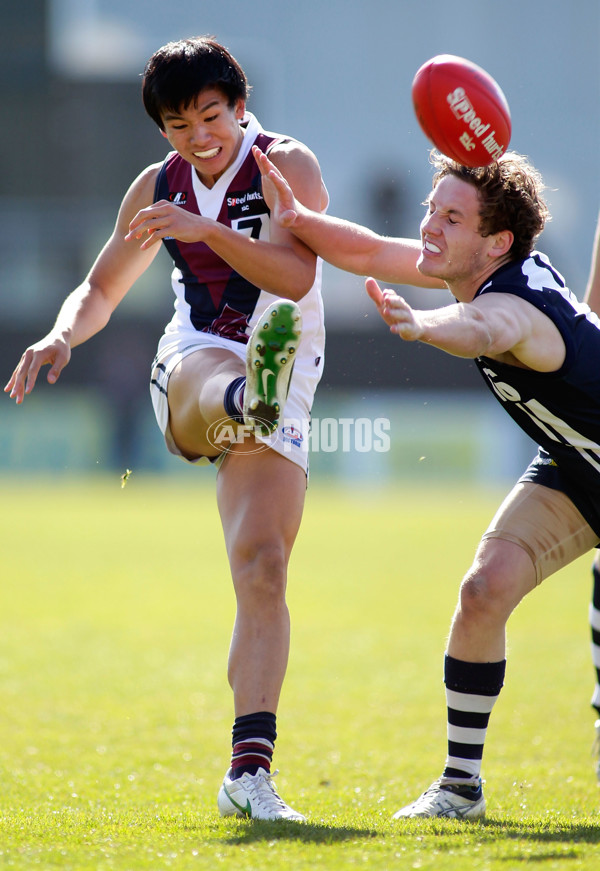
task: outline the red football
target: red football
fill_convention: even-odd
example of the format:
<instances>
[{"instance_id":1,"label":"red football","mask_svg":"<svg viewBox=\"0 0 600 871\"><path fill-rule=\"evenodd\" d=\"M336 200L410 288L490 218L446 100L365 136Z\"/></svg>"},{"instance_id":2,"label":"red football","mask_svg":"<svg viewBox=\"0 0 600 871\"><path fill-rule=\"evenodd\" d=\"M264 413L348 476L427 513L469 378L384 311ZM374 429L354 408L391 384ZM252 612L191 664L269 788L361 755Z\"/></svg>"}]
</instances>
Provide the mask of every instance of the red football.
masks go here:
<instances>
[{"instance_id":1,"label":"red football","mask_svg":"<svg viewBox=\"0 0 600 871\"><path fill-rule=\"evenodd\" d=\"M460 164L471 167L484 166L499 158L508 147L511 135L511 120L509 107L505 96L496 81L483 69L470 61L456 56L444 54L433 57L420 67L413 80L412 95L415 112L422 130L437 149Z\"/></svg>"}]
</instances>

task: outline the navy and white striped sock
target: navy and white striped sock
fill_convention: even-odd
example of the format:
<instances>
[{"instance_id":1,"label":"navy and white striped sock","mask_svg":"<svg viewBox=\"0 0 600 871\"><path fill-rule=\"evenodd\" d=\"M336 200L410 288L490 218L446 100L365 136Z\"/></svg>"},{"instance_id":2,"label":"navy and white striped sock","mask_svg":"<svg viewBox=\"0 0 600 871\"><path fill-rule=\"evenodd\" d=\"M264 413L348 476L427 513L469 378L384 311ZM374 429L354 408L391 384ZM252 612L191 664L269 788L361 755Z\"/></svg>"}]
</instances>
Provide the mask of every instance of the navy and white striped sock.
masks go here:
<instances>
[{"instance_id":1,"label":"navy and white striped sock","mask_svg":"<svg viewBox=\"0 0 600 871\"><path fill-rule=\"evenodd\" d=\"M236 779L246 772L254 775L261 767L269 773L273 754L275 741L277 736L276 727L276 715L269 712L260 712L247 715L236 717L232 732L231 779Z\"/></svg>"},{"instance_id":2,"label":"navy and white striped sock","mask_svg":"<svg viewBox=\"0 0 600 871\"><path fill-rule=\"evenodd\" d=\"M239 376L232 381L225 390L223 403L225 411L229 418L235 422L240 423L244 423L243 412L243 404L244 390L246 382L245 376Z\"/></svg>"},{"instance_id":3,"label":"navy and white striped sock","mask_svg":"<svg viewBox=\"0 0 600 871\"><path fill-rule=\"evenodd\" d=\"M448 715L448 754L441 782L477 785L479 780L485 740L490 715L504 682L506 660L490 663L474 663L458 660L446 655L444 669Z\"/></svg>"},{"instance_id":4,"label":"navy and white striped sock","mask_svg":"<svg viewBox=\"0 0 600 871\"><path fill-rule=\"evenodd\" d=\"M594 583L592 597L589 608L589 619L591 634L591 651L593 664L595 669L596 679L593 695L591 701L592 707L596 709L600 718L600 572L595 564L592 566L593 581Z\"/></svg>"}]
</instances>

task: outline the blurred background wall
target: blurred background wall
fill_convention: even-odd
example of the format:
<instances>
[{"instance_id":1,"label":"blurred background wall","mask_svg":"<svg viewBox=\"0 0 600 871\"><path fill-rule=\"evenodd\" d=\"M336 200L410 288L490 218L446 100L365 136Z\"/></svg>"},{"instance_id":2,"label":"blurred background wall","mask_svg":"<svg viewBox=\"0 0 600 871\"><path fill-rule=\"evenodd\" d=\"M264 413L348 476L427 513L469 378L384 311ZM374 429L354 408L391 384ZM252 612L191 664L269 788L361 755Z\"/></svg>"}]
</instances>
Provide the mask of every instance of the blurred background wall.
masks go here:
<instances>
[{"instance_id":1,"label":"blurred background wall","mask_svg":"<svg viewBox=\"0 0 600 871\"><path fill-rule=\"evenodd\" d=\"M506 0L501 4L471 0L364 0L300 0L293 4L263 0L179 0L175 3L108 0L0 0L0 155L0 376L5 383L23 349L50 329L62 299L81 280L112 228L119 202L134 177L148 164L163 159L166 143L144 112L140 98L140 74L150 53L169 40L197 34L214 34L243 64L253 88L249 106L267 129L285 132L303 140L318 156L331 199L330 211L390 235L416 235L430 183L429 146L414 119L409 91L415 70L429 57L444 52L465 56L487 69L500 82L513 112L513 148L528 155L545 176L553 219L540 243L580 298L584 292L600 195L598 152L600 137L600 5L597 0ZM386 480L393 475L433 481L458 474L476 479L503 479L521 470L533 447L515 431L483 387L471 363L392 338L366 303L362 280L326 266L324 280L328 342L325 373L314 410L317 419L355 416L390 419L391 451L382 453L338 449L314 455L313 470L345 479ZM142 469L180 473L186 467L166 453L151 413L146 378L157 340L172 311L168 256L162 252L150 271L130 293L105 331L77 350L57 386L49 388L44 379L19 409L4 396L0 409L0 471L18 472ZM421 308L452 302L448 293L401 291Z\"/></svg>"}]
</instances>

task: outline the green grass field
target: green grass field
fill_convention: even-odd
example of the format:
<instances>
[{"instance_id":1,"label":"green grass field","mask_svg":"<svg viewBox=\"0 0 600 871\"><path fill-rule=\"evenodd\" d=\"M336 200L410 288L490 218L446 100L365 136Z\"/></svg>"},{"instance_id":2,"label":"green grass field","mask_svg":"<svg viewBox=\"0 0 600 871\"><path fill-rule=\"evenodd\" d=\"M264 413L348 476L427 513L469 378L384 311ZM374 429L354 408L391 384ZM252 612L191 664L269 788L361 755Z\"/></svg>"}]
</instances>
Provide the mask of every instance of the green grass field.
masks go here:
<instances>
[{"instance_id":1,"label":"green grass field","mask_svg":"<svg viewBox=\"0 0 600 871\"><path fill-rule=\"evenodd\" d=\"M289 600L293 617L292 655L278 719L277 783L283 797L309 817L307 825L219 819L214 798L229 759L232 707L225 671L234 604L211 482L192 470L186 483L134 475L122 490L119 477L70 481L52 478L36 484L5 478L1 484L2 576L0 608L0 868L132 869L437 869L600 868L600 796L592 762L593 717L589 704L592 686L587 609L590 587L589 558L547 581L512 617L507 685L492 717L484 766L489 813L485 822L393 821L390 815L438 777L446 753L442 661L445 637L459 582L500 495L469 490L417 491L401 485L377 495L311 486L290 573Z\"/></svg>"}]
</instances>

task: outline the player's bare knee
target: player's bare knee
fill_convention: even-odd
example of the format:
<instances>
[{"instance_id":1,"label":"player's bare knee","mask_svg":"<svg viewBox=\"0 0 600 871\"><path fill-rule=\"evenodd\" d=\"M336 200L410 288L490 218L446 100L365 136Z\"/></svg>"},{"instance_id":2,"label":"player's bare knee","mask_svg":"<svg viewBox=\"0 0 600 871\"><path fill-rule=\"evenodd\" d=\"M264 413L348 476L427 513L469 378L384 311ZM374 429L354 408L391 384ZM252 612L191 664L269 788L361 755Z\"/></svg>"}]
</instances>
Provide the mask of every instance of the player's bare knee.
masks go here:
<instances>
[{"instance_id":1,"label":"player's bare knee","mask_svg":"<svg viewBox=\"0 0 600 871\"><path fill-rule=\"evenodd\" d=\"M506 615L514 606L512 591L506 577L491 567L478 566L470 571L464 578L460 588L459 600L460 610L464 618L481 619L486 616Z\"/></svg>"},{"instance_id":2,"label":"player's bare knee","mask_svg":"<svg viewBox=\"0 0 600 871\"><path fill-rule=\"evenodd\" d=\"M234 584L238 600L250 600L254 603L260 602L271 605L276 602L284 601L287 577L287 560L282 546L275 542L267 542L262 544L258 543L239 548L232 561L232 569Z\"/></svg>"}]
</instances>

